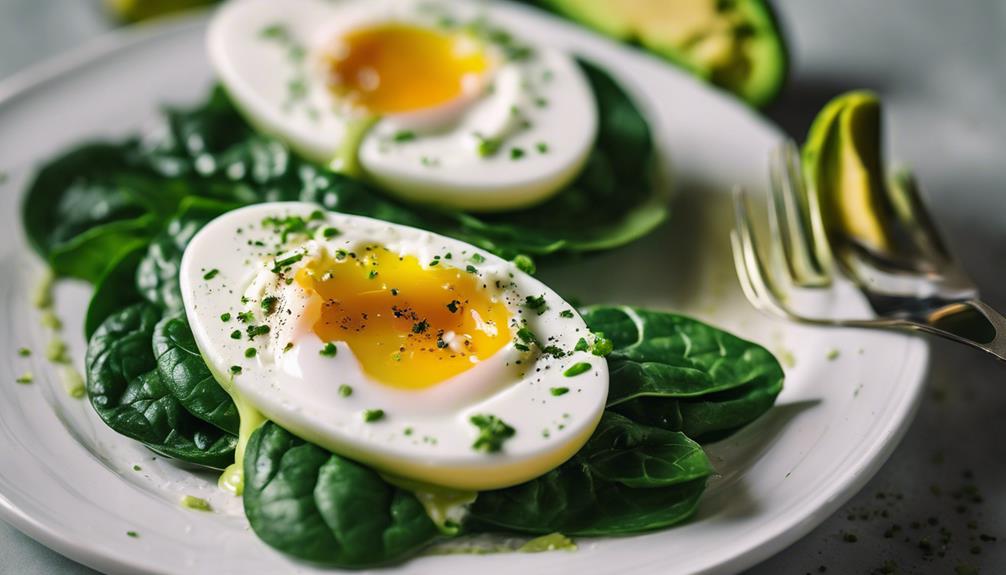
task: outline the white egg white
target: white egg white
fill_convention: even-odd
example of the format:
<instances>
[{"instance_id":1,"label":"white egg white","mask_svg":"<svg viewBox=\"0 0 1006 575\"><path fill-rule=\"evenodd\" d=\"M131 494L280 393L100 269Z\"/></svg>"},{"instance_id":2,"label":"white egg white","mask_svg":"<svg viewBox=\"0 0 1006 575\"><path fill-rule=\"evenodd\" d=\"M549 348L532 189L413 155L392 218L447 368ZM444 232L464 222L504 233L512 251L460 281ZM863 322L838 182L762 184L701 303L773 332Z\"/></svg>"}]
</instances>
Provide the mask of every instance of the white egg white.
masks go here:
<instances>
[{"instance_id":1,"label":"white egg white","mask_svg":"<svg viewBox=\"0 0 1006 575\"><path fill-rule=\"evenodd\" d=\"M522 39L518 40L532 50L518 59L491 45L486 48L494 63L490 72L473 82L457 100L434 108L372 119L332 94L322 62L334 39L358 27L396 20L430 27L447 13L454 22L492 21L491 11L484 4L460 1L434 3L411 0L350 0L342 3L323 0L235 0L218 10L207 35L210 58L226 89L249 121L259 129L283 140L304 156L324 164L344 159L347 146L358 152L358 160L364 174L392 194L413 201L473 211L496 211L524 207L547 199L575 177L585 162L597 134L597 107L586 77L572 58L556 49ZM484 155L483 141L499 142L496 153ZM402 142L395 136L406 131L417 137Z\"/></svg>"},{"instance_id":2,"label":"white egg white","mask_svg":"<svg viewBox=\"0 0 1006 575\"><path fill-rule=\"evenodd\" d=\"M607 361L584 350L574 351L579 339L592 337L583 320L552 290L506 261L464 243L429 232L363 217L323 212L311 203L265 203L229 212L206 225L187 246L180 269L180 282L187 316L202 355L220 383L274 421L307 440L367 464L389 474L441 486L467 490L495 489L519 483L549 471L573 455L589 437L603 412L608 386ZM362 369L348 346L340 342L335 357L321 355L324 344L312 329L318 304L297 283L284 280L322 255L376 244L398 254L416 256L421 263L439 258L441 265L465 268L477 261L477 274L494 298L506 305L516 325L525 325L542 341L565 352L560 355L520 350L516 340L457 376L422 390L403 390L372 380ZM333 238L293 234L280 246L275 231L261 224L267 217L311 217L342 232ZM497 454L474 449L479 430L469 420L475 414L495 415L517 431ZM264 312L260 302L265 293L279 297L281 307L269 315ZM522 306L528 296L542 296L547 306L542 314ZM247 325L269 325L269 331L248 341ZM576 363L589 363L589 370L570 377L563 373ZM276 263L293 254L301 257L277 275ZM366 422L362 414L377 408L386 414L379 421ZM351 396L339 392L342 384L352 387ZM246 357L249 346L257 350L255 357ZM556 396L554 388L567 388L568 392ZM239 313L246 313L244 324L236 320ZM239 340L231 337L235 330L242 332Z\"/></svg>"}]
</instances>

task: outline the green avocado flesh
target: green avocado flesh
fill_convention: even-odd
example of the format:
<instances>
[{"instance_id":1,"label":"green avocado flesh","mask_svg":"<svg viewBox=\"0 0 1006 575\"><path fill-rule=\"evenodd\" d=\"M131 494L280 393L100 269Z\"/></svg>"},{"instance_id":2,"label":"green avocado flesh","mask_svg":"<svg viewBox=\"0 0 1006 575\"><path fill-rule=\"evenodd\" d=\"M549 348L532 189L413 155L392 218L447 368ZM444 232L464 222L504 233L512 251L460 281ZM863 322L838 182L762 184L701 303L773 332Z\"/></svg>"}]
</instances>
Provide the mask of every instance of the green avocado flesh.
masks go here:
<instances>
[{"instance_id":1,"label":"green avocado flesh","mask_svg":"<svg viewBox=\"0 0 1006 575\"><path fill-rule=\"evenodd\" d=\"M753 105L762 106L774 99L784 82L787 65L786 50L773 14L763 0L536 0L555 11L609 36L625 42L635 42L697 75L736 94Z\"/></svg>"},{"instance_id":2,"label":"green avocado flesh","mask_svg":"<svg viewBox=\"0 0 1006 575\"><path fill-rule=\"evenodd\" d=\"M802 152L802 162L809 189L818 198L826 228L854 241L863 248L879 253L888 252L892 241L884 223L886 214L891 210L885 190L884 169L881 154L881 108L877 95L864 91L855 91L837 97L823 108L812 125Z\"/></svg>"}]
</instances>

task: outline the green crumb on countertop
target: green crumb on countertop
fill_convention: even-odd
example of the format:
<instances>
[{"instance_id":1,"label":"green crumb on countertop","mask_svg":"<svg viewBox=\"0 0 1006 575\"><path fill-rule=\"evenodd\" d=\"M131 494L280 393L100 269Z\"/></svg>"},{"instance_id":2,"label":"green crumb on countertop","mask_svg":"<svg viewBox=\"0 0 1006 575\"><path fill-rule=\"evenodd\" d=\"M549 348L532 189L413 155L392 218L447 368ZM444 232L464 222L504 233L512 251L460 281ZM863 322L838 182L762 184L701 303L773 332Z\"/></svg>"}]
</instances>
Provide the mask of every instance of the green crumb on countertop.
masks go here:
<instances>
[{"instance_id":1,"label":"green crumb on countertop","mask_svg":"<svg viewBox=\"0 0 1006 575\"><path fill-rule=\"evenodd\" d=\"M574 364L568 368L562 374L567 377L574 377L583 374L591 369L591 364L584 362L579 362Z\"/></svg>"},{"instance_id":2,"label":"green crumb on countertop","mask_svg":"<svg viewBox=\"0 0 1006 575\"><path fill-rule=\"evenodd\" d=\"M533 553L561 550L566 551L573 551L577 550L577 546L571 539L559 532L555 532L529 540L518 548L518 552Z\"/></svg>"},{"instance_id":3,"label":"green crumb on countertop","mask_svg":"<svg viewBox=\"0 0 1006 575\"><path fill-rule=\"evenodd\" d=\"M210 504L207 500L197 497L189 495L185 495L180 501L181 506L189 509L208 512L212 512L212 508Z\"/></svg>"},{"instance_id":4,"label":"green crumb on countertop","mask_svg":"<svg viewBox=\"0 0 1006 575\"><path fill-rule=\"evenodd\" d=\"M840 351L837 349L833 349L828 352L828 353L826 357L829 361L832 361L836 359L840 356Z\"/></svg>"},{"instance_id":5,"label":"green crumb on countertop","mask_svg":"<svg viewBox=\"0 0 1006 575\"><path fill-rule=\"evenodd\" d=\"M23 347L18 349L18 355L21 357L30 357L32 353L30 349Z\"/></svg>"},{"instance_id":6,"label":"green crumb on countertop","mask_svg":"<svg viewBox=\"0 0 1006 575\"><path fill-rule=\"evenodd\" d=\"M139 536L138 532L134 531L128 531L127 530L126 535L131 538L138 538Z\"/></svg>"},{"instance_id":7,"label":"green crumb on countertop","mask_svg":"<svg viewBox=\"0 0 1006 575\"><path fill-rule=\"evenodd\" d=\"M34 375L30 372L24 372L23 374L15 379L15 382L21 384L31 384L34 380Z\"/></svg>"}]
</instances>

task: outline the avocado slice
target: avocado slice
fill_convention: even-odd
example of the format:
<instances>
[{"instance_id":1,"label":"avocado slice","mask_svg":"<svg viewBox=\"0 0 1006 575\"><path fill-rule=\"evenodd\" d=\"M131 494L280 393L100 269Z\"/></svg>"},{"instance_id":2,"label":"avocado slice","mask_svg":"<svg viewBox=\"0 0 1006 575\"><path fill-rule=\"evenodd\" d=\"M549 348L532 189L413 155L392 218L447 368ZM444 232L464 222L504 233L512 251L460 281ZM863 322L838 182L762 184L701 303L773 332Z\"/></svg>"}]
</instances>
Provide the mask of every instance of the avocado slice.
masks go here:
<instances>
[{"instance_id":1,"label":"avocado slice","mask_svg":"<svg viewBox=\"0 0 1006 575\"><path fill-rule=\"evenodd\" d=\"M815 118L802 151L802 163L808 190L817 200L826 229L830 230L829 238L833 241L853 241L859 248L868 250L878 255L889 254L895 242L885 222L892 220L896 211L887 192L881 150L881 108L879 99L872 92L856 91L841 95L829 102Z\"/></svg>"},{"instance_id":2,"label":"avocado slice","mask_svg":"<svg viewBox=\"0 0 1006 575\"><path fill-rule=\"evenodd\" d=\"M216 2L218 0L105 0L106 7L119 19L125 22L135 22Z\"/></svg>"},{"instance_id":3,"label":"avocado slice","mask_svg":"<svg viewBox=\"0 0 1006 575\"><path fill-rule=\"evenodd\" d=\"M774 14L765 0L533 0L539 4L618 40L635 43L681 66L696 75L736 94L754 106L764 106L776 97L784 82L788 65L786 49Z\"/></svg>"}]
</instances>

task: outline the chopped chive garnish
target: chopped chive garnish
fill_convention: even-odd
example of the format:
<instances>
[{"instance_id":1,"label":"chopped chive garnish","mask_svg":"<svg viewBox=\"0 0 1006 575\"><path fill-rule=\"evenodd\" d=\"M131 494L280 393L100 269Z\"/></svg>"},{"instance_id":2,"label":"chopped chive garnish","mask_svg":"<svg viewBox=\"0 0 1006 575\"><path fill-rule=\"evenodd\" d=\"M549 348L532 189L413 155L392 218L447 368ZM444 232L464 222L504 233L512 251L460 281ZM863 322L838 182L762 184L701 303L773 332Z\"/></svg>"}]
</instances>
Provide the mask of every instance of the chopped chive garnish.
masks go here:
<instances>
[{"instance_id":1,"label":"chopped chive garnish","mask_svg":"<svg viewBox=\"0 0 1006 575\"><path fill-rule=\"evenodd\" d=\"M206 280L210 280L217 276L219 274L219 270L215 268L208 271L203 275L203 279Z\"/></svg>"},{"instance_id":2,"label":"chopped chive garnish","mask_svg":"<svg viewBox=\"0 0 1006 575\"><path fill-rule=\"evenodd\" d=\"M246 328L246 333L249 340L253 340L256 336L260 335L264 335L270 332L270 328L268 325L251 325Z\"/></svg>"},{"instance_id":3,"label":"chopped chive garnish","mask_svg":"<svg viewBox=\"0 0 1006 575\"><path fill-rule=\"evenodd\" d=\"M517 147L513 147L510 151L510 160L519 160L525 156L525 151L521 148Z\"/></svg>"},{"instance_id":4,"label":"chopped chive garnish","mask_svg":"<svg viewBox=\"0 0 1006 575\"><path fill-rule=\"evenodd\" d=\"M283 352L287 352L291 350L292 349L294 345L292 342L288 342L285 346L284 345Z\"/></svg>"},{"instance_id":5,"label":"chopped chive garnish","mask_svg":"<svg viewBox=\"0 0 1006 575\"><path fill-rule=\"evenodd\" d=\"M279 273L282 269L290 266L300 261L304 257L304 253L297 253L284 258L275 260L273 269L271 270L275 273Z\"/></svg>"},{"instance_id":6,"label":"chopped chive garnish","mask_svg":"<svg viewBox=\"0 0 1006 575\"><path fill-rule=\"evenodd\" d=\"M471 257L471 261L477 264L484 263L487 259L482 255L478 253L474 253Z\"/></svg>"},{"instance_id":7,"label":"chopped chive garnish","mask_svg":"<svg viewBox=\"0 0 1006 575\"><path fill-rule=\"evenodd\" d=\"M586 339L581 337L578 341L574 347L574 351L589 351L590 347Z\"/></svg>"},{"instance_id":8,"label":"chopped chive garnish","mask_svg":"<svg viewBox=\"0 0 1006 575\"><path fill-rule=\"evenodd\" d=\"M393 137L393 141L400 143L408 142L416 139L416 135L413 131L403 130L395 133Z\"/></svg>"},{"instance_id":9,"label":"chopped chive garnish","mask_svg":"<svg viewBox=\"0 0 1006 575\"><path fill-rule=\"evenodd\" d=\"M552 396L561 396L569 392L569 388L565 387L554 387L549 389Z\"/></svg>"},{"instance_id":10,"label":"chopped chive garnish","mask_svg":"<svg viewBox=\"0 0 1006 575\"><path fill-rule=\"evenodd\" d=\"M220 320L223 322L229 322L232 318L232 317L231 313L227 312L224 313L220 315Z\"/></svg>"},{"instance_id":11,"label":"chopped chive garnish","mask_svg":"<svg viewBox=\"0 0 1006 575\"><path fill-rule=\"evenodd\" d=\"M385 412L381 409L368 409L363 412L363 417L364 421L368 423L375 422L384 418Z\"/></svg>"},{"instance_id":12,"label":"chopped chive garnish","mask_svg":"<svg viewBox=\"0 0 1006 575\"><path fill-rule=\"evenodd\" d=\"M331 227L325 227L322 232L323 237L329 239L335 237L341 233L337 228Z\"/></svg>"},{"instance_id":13,"label":"chopped chive garnish","mask_svg":"<svg viewBox=\"0 0 1006 575\"><path fill-rule=\"evenodd\" d=\"M230 370L231 374L236 375L241 374L242 372L242 367L237 365L231 365Z\"/></svg>"},{"instance_id":14,"label":"chopped chive garnish","mask_svg":"<svg viewBox=\"0 0 1006 575\"><path fill-rule=\"evenodd\" d=\"M237 313L237 318L240 322L244 323L248 323L254 320L254 314L249 311L246 311Z\"/></svg>"},{"instance_id":15,"label":"chopped chive garnish","mask_svg":"<svg viewBox=\"0 0 1006 575\"><path fill-rule=\"evenodd\" d=\"M498 151L502 144L501 140L497 138L487 138L477 133L473 134L478 141L477 153L482 157L488 157L493 155Z\"/></svg>"},{"instance_id":16,"label":"chopped chive garnish","mask_svg":"<svg viewBox=\"0 0 1006 575\"><path fill-rule=\"evenodd\" d=\"M517 332L517 337L523 342L527 344L531 344L532 343L537 344L538 340L534 333L526 327L521 327Z\"/></svg>"},{"instance_id":17,"label":"chopped chive garnish","mask_svg":"<svg viewBox=\"0 0 1006 575\"><path fill-rule=\"evenodd\" d=\"M564 310L559 313L560 317L567 318L573 318L575 313L571 310Z\"/></svg>"},{"instance_id":18,"label":"chopped chive garnish","mask_svg":"<svg viewBox=\"0 0 1006 575\"><path fill-rule=\"evenodd\" d=\"M139 534L135 531L126 531L126 535L131 538L138 538Z\"/></svg>"},{"instance_id":19,"label":"chopped chive garnish","mask_svg":"<svg viewBox=\"0 0 1006 575\"><path fill-rule=\"evenodd\" d=\"M567 377L574 377L584 373L591 370L591 364L584 362L579 362L574 364L564 371L563 375Z\"/></svg>"},{"instance_id":20,"label":"chopped chive garnish","mask_svg":"<svg viewBox=\"0 0 1006 575\"><path fill-rule=\"evenodd\" d=\"M403 430L403 434L407 436L411 436L413 433L413 428L411 427L407 427Z\"/></svg>"},{"instance_id":21,"label":"chopped chive garnish","mask_svg":"<svg viewBox=\"0 0 1006 575\"><path fill-rule=\"evenodd\" d=\"M353 391L352 387L346 384L341 384L338 389L338 393L343 397L348 397L352 395Z\"/></svg>"},{"instance_id":22,"label":"chopped chive garnish","mask_svg":"<svg viewBox=\"0 0 1006 575\"><path fill-rule=\"evenodd\" d=\"M594 332L595 340L592 349L592 354L599 356L605 356L609 354L613 351L614 344L611 339L606 338L602 332Z\"/></svg>"},{"instance_id":23,"label":"chopped chive garnish","mask_svg":"<svg viewBox=\"0 0 1006 575\"><path fill-rule=\"evenodd\" d=\"M561 358L566 356L568 354L566 352L557 346L553 345L544 346L541 351L545 355L550 356L554 358Z\"/></svg>"},{"instance_id":24,"label":"chopped chive garnish","mask_svg":"<svg viewBox=\"0 0 1006 575\"><path fill-rule=\"evenodd\" d=\"M261 300L261 306L263 310L266 315L270 315L275 312L276 305L278 301L278 297L274 296L267 296Z\"/></svg>"},{"instance_id":25,"label":"chopped chive garnish","mask_svg":"<svg viewBox=\"0 0 1006 575\"><path fill-rule=\"evenodd\" d=\"M18 350L18 355L21 357L29 357L31 354L31 350L23 347Z\"/></svg>"},{"instance_id":26,"label":"chopped chive garnish","mask_svg":"<svg viewBox=\"0 0 1006 575\"><path fill-rule=\"evenodd\" d=\"M241 331L239 330L233 330L230 335L231 339L239 340L241 337Z\"/></svg>"},{"instance_id":27,"label":"chopped chive garnish","mask_svg":"<svg viewBox=\"0 0 1006 575\"><path fill-rule=\"evenodd\" d=\"M466 272L474 274L478 273L478 269L474 266L470 264L466 266Z\"/></svg>"},{"instance_id":28,"label":"chopped chive garnish","mask_svg":"<svg viewBox=\"0 0 1006 575\"><path fill-rule=\"evenodd\" d=\"M428 263L429 267L434 267L440 264L438 259L434 259L429 264Z\"/></svg>"},{"instance_id":29,"label":"chopped chive garnish","mask_svg":"<svg viewBox=\"0 0 1006 575\"><path fill-rule=\"evenodd\" d=\"M547 143L543 142L540 142L536 144L536 148L539 153L544 154L548 153L549 149L549 147Z\"/></svg>"},{"instance_id":30,"label":"chopped chive garnish","mask_svg":"<svg viewBox=\"0 0 1006 575\"><path fill-rule=\"evenodd\" d=\"M371 270L368 275L368 278L371 279L375 279L378 275L378 274L377 270Z\"/></svg>"},{"instance_id":31,"label":"chopped chive garnish","mask_svg":"<svg viewBox=\"0 0 1006 575\"><path fill-rule=\"evenodd\" d=\"M334 342L327 342L322 348L319 352L320 355L327 357L336 357L338 349Z\"/></svg>"},{"instance_id":32,"label":"chopped chive garnish","mask_svg":"<svg viewBox=\"0 0 1006 575\"><path fill-rule=\"evenodd\" d=\"M533 260L528 255L520 254L514 257L512 261L518 269L527 274L532 275L536 272L536 266Z\"/></svg>"},{"instance_id":33,"label":"chopped chive garnish","mask_svg":"<svg viewBox=\"0 0 1006 575\"><path fill-rule=\"evenodd\" d=\"M541 315L549 308L543 294L538 296L526 296L524 306L534 311L539 315Z\"/></svg>"},{"instance_id":34,"label":"chopped chive garnish","mask_svg":"<svg viewBox=\"0 0 1006 575\"><path fill-rule=\"evenodd\" d=\"M256 356L257 354L257 349L253 347L250 347L245 349L244 356L247 358L252 358Z\"/></svg>"},{"instance_id":35,"label":"chopped chive garnish","mask_svg":"<svg viewBox=\"0 0 1006 575\"><path fill-rule=\"evenodd\" d=\"M34 380L34 375L30 372L25 372L20 376L15 379L15 382L19 384L31 384Z\"/></svg>"},{"instance_id":36,"label":"chopped chive garnish","mask_svg":"<svg viewBox=\"0 0 1006 575\"><path fill-rule=\"evenodd\" d=\"M476 451L480 451L488 453L495 453L501 451L504 442L515 435L515 429L494 415L482 414L477 414L470 417L470 422L479 430L479 434L472 446Z\"/></svg>"}]
</instances>

